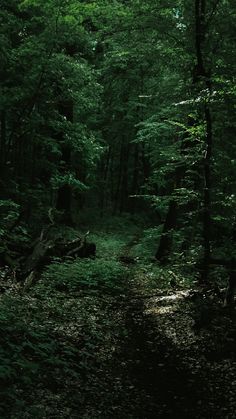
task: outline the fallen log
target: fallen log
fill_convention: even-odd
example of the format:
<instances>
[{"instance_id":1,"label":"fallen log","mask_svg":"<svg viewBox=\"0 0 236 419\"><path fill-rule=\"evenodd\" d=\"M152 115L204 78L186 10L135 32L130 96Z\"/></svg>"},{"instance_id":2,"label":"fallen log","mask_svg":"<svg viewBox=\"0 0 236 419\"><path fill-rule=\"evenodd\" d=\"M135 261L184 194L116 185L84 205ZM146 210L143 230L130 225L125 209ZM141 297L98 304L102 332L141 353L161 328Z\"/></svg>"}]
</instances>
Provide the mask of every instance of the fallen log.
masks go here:
<instances>
[{"instance_id":1,"label":"fallen log","mask_svg":"<svg viewBox=\"0 0 236 419\"><path fill-rule=\"evenodd\" d=\"M87 243L86 239L89 233L88 231L84 237L80 237L71 241L65 242L64 240L58 239L53 241L53 239L45 237L45 233L41 232L40 237L35 241L33 246L31 252L22 264L21 269L21 278L27 283L27 278L31 278L37 276L35 275L38 271L40 273L45 266L50 263L53 258L57 258L62 259L67 257L74 258L78 257L83 258L96 257L96 245L93 243Z\"/></svg>"},{"instance_id":2,"label":"fallen log","mask_svg":"<svg viewBox=\"0 0 236 419\"><path fill-rule=\"evenodd\" d=\"M32 253L28 256L23 264L22 269L22 273L24 277L29 276L27 275L33 271L38 270L39 270L44 266L50 261L50 254L52 250L53 252L54 245L52 241L50 240L39 240L35 245L33 248Z\"/></svg>"},{"instance_id":3,"label":"fallen log","mask_svg":"<svg viewBox=\"0 0 236 419\"><path fill-rule=\"evenodd\" d=\"M55 258L62 260L67 257L74 258L80 257L81 258L96 257L96 244L87 242L88 232L83 236L80 236L73 240L66 240L62 237L56 238L57 234L52 230L56 228L53 215L53 209L51 208L48 212L49 223L43 227L38 237L31 242L27 241L17 240L17 236L9 234L19 225L22 216L19 216L15 222L9 228L5 233L0 248L0 267L4 269L6 267L10 269L11 274L16 278L18 282L23 282L27 289L39 276L43 268Z\"/></svg>"}]
</instances>

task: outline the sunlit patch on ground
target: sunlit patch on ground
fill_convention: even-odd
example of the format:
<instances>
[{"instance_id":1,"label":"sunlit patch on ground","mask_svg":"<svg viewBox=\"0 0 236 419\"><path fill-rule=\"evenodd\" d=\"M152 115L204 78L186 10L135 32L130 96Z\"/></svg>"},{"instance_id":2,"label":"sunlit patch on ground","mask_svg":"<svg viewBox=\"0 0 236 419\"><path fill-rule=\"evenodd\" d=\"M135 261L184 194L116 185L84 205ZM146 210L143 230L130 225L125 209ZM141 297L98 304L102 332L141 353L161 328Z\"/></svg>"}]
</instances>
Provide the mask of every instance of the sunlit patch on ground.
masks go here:
<instances>
[{"instance_id":1,"label":"sunlit patch on ground","mask_svg":"<svg viewBox=\"0 0 236 419\"><path fill-rule=\"evenodd\" d=\"M172 306L174 305L167 305L169 306L159 307L152 307L144 311L144 314L147 315L161 315L173 313L176 309L177 308Z\"/></svg>"},{"instance_id":2,"label":"sunlit patch on ground","mask_svg":"<svg viewBox=\"0 0 236 419\"><path fill-rule=\"evenodd\" d=\"M180 304L184 302L184 299L188 297L191 291L187 290L179 290L174 293L169 295L163 295L151 297L147 299L144 305L144 316L152 316L152 320L156 325L156 326L175 346L180 347L188 346L197 340L196 339L193 329L194 322L190 315L181 311Z\"/></svg>"}]
</instances>

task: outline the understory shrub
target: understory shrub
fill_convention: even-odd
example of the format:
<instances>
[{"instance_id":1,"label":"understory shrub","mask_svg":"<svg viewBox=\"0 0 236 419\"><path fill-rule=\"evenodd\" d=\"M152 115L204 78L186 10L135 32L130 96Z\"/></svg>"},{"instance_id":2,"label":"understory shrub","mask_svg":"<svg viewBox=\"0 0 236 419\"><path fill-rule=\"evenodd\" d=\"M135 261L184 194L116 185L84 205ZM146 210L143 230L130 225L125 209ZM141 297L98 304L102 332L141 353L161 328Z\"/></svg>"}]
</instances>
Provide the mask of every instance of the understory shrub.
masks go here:
<instances>
[{"instance_id":1,"label":"understory shrub","mask_svg":"<svg viewBox=\"0 0 236 419\"><path fill-rule=\"evenodd\" d=\"M75 261L68 261L63 263L55 262L50 265L43 273L42 278L41 285L49 289L55 289L61 291L78 291L83 288L107 290L108 291L118 291L124 288L124 284L127 277L127 268L117 261L113 260L104 260L100 259L92 260L84 260L78 259Z\"/></svg>"}]
</instances>

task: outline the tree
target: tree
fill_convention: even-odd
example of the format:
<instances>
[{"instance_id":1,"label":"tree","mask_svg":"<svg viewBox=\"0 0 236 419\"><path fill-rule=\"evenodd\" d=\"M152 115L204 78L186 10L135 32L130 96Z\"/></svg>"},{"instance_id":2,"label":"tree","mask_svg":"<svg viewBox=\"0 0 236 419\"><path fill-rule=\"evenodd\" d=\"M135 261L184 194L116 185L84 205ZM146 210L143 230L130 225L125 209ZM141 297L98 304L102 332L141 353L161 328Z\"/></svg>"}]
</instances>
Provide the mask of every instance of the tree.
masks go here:
<instances>
[{"instance_id":1,"label":"tree","mask_svg":"<svg viewBox=\"0 0 236 419\"><path fill-rule=\"evenodd\" d=\"M70 198L71 190L80 191L85 189L84 182L75 174L81 166L87 164L88 170L91 169L100 152L98 136L91 128L91 113L96 113L99 106L100 89L93 69L89 62L92 58L93 43L82 22L87 16L86 7L71 1L65 4L54 0L47 2L35 1L13 2L10 6L5 2L1 11L3 22L2 31L3 35L2 52L4 59L2 67L1 88L3 93L1 97L1 138L2 180L9 195L23 206L30 207L31 214L40 206L54 206L56 201L58 209L68 210L65 218L69 219ZM80 163L73 158L77 152L81 154ZM64 198L60 197L62 190L69 192ZM58 190L59 198L54 199Z\"/></svg>"}]
</instances>

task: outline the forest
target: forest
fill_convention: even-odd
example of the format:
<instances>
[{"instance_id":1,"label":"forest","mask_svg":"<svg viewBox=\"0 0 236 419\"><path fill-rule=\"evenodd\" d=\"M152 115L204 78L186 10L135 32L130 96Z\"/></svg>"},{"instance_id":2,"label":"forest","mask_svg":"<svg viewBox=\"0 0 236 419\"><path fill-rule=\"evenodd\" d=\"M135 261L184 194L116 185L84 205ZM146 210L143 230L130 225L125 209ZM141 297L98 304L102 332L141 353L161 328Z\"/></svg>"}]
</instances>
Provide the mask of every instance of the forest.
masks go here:
<instances>
[{"instance_id":1,"label":"forest","mask_svg":"<svg viewBox=\"0 0 236 419\"><path fill-rule=\"evenodd\" d=\"M234 419L236 415L236 314L235 306L236 268L236 1L229 0L0 0L0 315L0 419L53 419Z\"/></svg>"}]
</instances>

